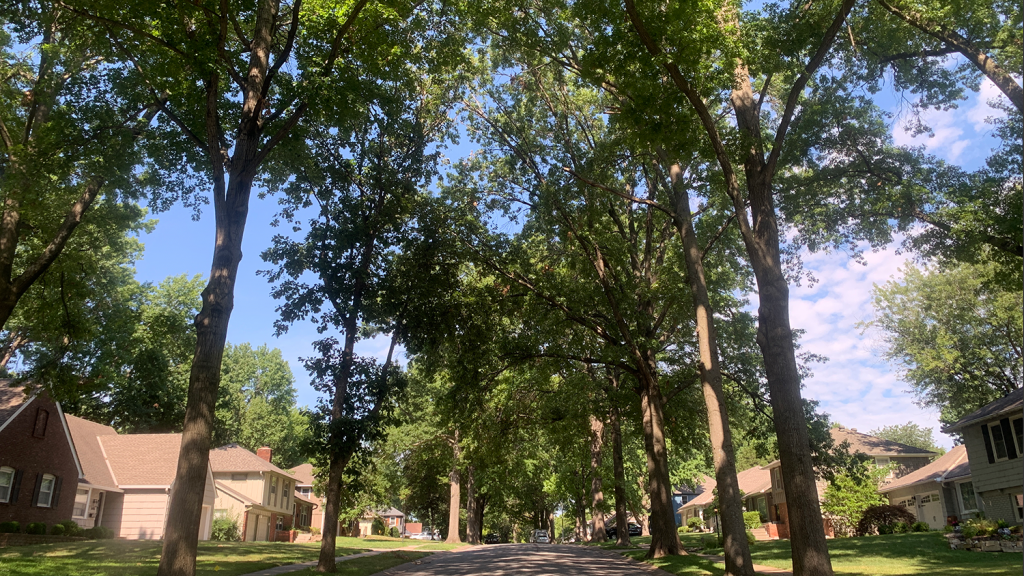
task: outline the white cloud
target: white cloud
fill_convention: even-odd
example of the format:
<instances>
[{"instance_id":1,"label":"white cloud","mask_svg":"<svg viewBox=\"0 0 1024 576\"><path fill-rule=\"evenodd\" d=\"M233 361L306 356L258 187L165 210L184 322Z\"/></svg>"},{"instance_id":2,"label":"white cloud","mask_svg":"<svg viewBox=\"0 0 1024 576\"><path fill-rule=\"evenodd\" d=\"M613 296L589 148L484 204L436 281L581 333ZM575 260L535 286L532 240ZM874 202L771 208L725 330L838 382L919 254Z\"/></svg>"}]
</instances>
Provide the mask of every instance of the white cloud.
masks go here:
<instances>
[{"instance_id":1,"label":"white cloud","mask_svg":"<svg viewBox=\"0 0 1024 576\"><path fill-rule=\"evenodd\" d=\"M983 133L991 130L991 125L986 121L990 118L999 118L1005 116L1005 111L991 106L989 103L995 99L1001 99L1005 97L992 81L986 78L982 83L980 89L977 99L973 107L968 110L966 114L967 119L971 122L976 132Z\"/></svg>"}]
</instances>

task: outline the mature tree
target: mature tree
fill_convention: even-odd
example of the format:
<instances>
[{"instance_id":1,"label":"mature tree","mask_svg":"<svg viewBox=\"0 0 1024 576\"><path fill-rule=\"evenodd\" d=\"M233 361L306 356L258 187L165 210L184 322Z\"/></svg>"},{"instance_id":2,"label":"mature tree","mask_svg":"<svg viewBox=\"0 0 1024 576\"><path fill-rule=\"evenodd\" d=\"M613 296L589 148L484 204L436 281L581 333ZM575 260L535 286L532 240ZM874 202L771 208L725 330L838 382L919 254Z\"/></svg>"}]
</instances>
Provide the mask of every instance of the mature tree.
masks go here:
<instances>
[{"instance_id":1,"label":"mature tree","mask_svg":"<svg viewBox=\"0 0 1024 576\"><path fill-rule=\"evenodd\" d=\"M923 270L911 265L904 267L902 281L892 280L874 290L875 318L865 324L865 328L878 329L885 358L899 367L903 380L910 384L919 404L940 410L940 421L948 424L986 404L1024 386L1023 361L1020 344L1024 335L1024 321L1022 317L1022 295L1019 288L1009 291L993 280L999 267L990 263L979 265L961 265L948 269L932 268Z\"/></svg>"},{"instance_id":2,"label":"mature tree","mask_svg":"<svg viewBox=\"0 0 1024 576\"><path fill-rule=\"evenodd\" d=\"M262 345L254 349L247 343L233 346L228 344L225 349L217 408L217 421L214 433L214 442L219 444L234 442L254 452L261 446L272 447L272 461L281 468L289 468L304 461L303 447L309 436L307 420L296 406L296 393L292 371L279 350Z\"/></svg>"},{"instance_id":3,"label":"mature tree","mask_svg":"<svg viewBox=\"0 0 1024 576\"><path fill-rule=\"evenodd\" d=\"M887 500L878 492L890 470L888 467L879 468L872 462L862 464L858 474L839 474L827 487L823 497L822 508L832 519L837 536L855 536L856 527L864 511L871 506L887 504Z\"/></svg>"},{"instance_id":4,"label":"mature tree","mask_svg":"<svg viewBox=\"0 0 1024 576\"><path fill-rule=\"evenodd\" d=\"M141 230L143 213L135 203L142 193L133 168L141 161L136 142L155 115L158 100L125 88L122 67L103 37L102 28L68 10L61 2L5 3L0 9L0 166L0 194L4 200L0 220L0 328L5 328L20 301L64 252L94 251L94 254L75 254L73 258L86 261L99 258L106 247L123 241L124 234ZM89 238L77 241L74 237L84 234Z\"/></svg>"},{"instance_id":5,"label":"mature tree","mask_svg":"<svg viewBox=\"0 0 1024 576\"><path fill-rule=\"evenodd\" d=\"M887 425L870 431L870 435L911 446L935 452L943 455L946 451L935 443L932 429L921 426L913 422L908 422L904 424Z\"/></svg>"}]
</instances>

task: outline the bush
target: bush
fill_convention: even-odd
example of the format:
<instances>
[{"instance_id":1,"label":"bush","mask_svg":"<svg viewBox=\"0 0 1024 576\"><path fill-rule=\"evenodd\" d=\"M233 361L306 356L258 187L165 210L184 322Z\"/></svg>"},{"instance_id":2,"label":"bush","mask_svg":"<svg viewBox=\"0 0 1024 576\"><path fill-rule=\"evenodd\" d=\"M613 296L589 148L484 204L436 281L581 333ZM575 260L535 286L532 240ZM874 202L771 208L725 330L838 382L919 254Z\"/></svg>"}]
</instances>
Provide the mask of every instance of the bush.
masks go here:
<instances>
[{"instance_id":1,"label":"bush","mask_svg":"<svg viewBox=\"0 0 1024 576\"><path fill-rule=\"evenodd\" d=\"M915 516L902 506L888 505L876 505L865 509L857 526L857 535L862 536L876 533L881 534L888 534L893 532L893 526L898 522L904 523L908 526L917 520Z\"/></svg>"},{"instance_id":2,"label":"bush","mask_svg":"<svg viewBox=\"0 0 1024 576\"><path fill-rule=\"evenodd\" d=\"M320 535L321 532L319 528L314 527L310 527L310 532L313 536Z\"/></svg>"},{"instance_id":3,"label":"bush","mask_svg":"<svg viewBox=\"0 0 1024 576\"><path fill-rule=\"evenodd\" d=\"M715 535L707 535L701 538L702 546L705 549L716 548L721 546L718 539Z\"/></svg>"},{"instance_id":4,"label":"bush","mask_svg":"<svg viewBox=\"0 0 1024 576\"><path fill-rule=\"evenodd\" d=\"M221 516L213 519L211 530L211 535L210 539L216 541L226 541L231 542L240 540L240 528L236 518Z\"/></svg>"},{"instance_id":5,"label":"bush","mask_svg":"<svg viewBox=\"0 0 1024 576\"><path fill-rule=\"evenodd\" d=\"M751 530L746 530L745 532L748 543L748 545L753 545L756 541L756 539L754 535Z\"/></svg>"},{"instance_id":6,"label":"bush","mask_svg":"<svg viewBox=\"0 0 1024 576\"><path fill-rule=\"evenodd\" d=\"M964 524L961 529L961 533L964 538L969 539L974 537L978 535L978 529L976 526L969 524Z\"/></svg>"},{"instance_id":7,"label":"bush","mask_svg":"<svg viewBox=\"0 0 1024 576\"><path fill-rule=\"evenodd\" d=\"M749 530L760 528L762 524L761 520L761 516L759 512L755 511L751 512L745 512L743 515L745 527Z\"/></svg>"},{"instance_id":8,"label":"bush","mask_svg":"<svg viewBox=\"0 0 1024 576\"><path fill-rule=\"evenodd\" d=\"M19 522L15 521L9 521L0 523L0 533L20 533L20 526Z\"/></svg>"},{"instance_id":9,"label":"bush","mask_svg":"<svg viewBox=\"0 0 1024 576\"><path fill-rule=\"evenodd\" d=\"M371 524L371 534L377 536L385 534L387 528L385 522L380 516L375 516Z\"/></svg>"},{"instance_id":10,"label":"bush","mask_svg":"<svg viewBox=\"0 0 1024 576\"><path fill-rule=\"evenodd\" d=\"M686 526L690 528L693 531L700 530L703 526L703 521L698 517L692 517L687 520Z\"/></svg>"},{"instance_id":11,"label":"bush","mask_svg":"<svg viewBox=\"0 0 1024 576\"><path fill-rule=\"evenodd\" d=\"M919 522L921 521L913 523L910 528L912 532L926 532L930 531L930 526L925 522Z\"/></svg>"},{"instance_id":12,"label":"bush","mask_svg":"<svg viewBox=\"0 0 1024 576\"><path fill-rule=\"evenodd\" d=\"M896 522L892 525L893 533L898 534L904 534L910 531L910 523L899 521L901 522Z\"/></svg>"},{"instance_id":13,"label":"bush","mask_svg":"<svg viewBox=\"0 0 1024 576\"><path fill-rule=\"evenodd\" d=\"M47 532L47 527L45 523L29 523L26 527L26 534L41 535L45 535Z\"/></svg>"},{"instance_id":14,"label":"bush","mask_svg":"<svg viewBox=\"0 0 1024 576\"><path fill-rule=\"evenodd\" d=\"M685 526L679 526L676 531L680 534L686 534L692 532L691 528L689 526L683 525Z\"/></svg>"},{"instance_id":15,"label":"bush","mask_svg":"<svg viewBox=\"0 0 1024 576\"><path fill-rule=\"evenodd\" d=\"M71 520L65 520L60 523L64 528L64 535L71 537L77 537L81 536L82 532L82 528L75 521Z\"/></svg>"},{"instance_id":16,"label":"bush","mask_svg":"<svg viewBox=\"0 0 1024 576\"><path fill-rule=\"evenodd\" d=\"M87 529L82 532L82 536L89 539L110 539L114 537L114 533L111 529L101 526L91 528Z\"/></svg>"},{"instance_id":17,"label":"bush","mask_svg":"<svg viewBox=\"0 0 1024 576\"><path fill-rule=\"evenodd\" d=\"M392 527L391 527L389 531L388 530L390 536L396 538L400 538L401 534L398 528L399 527L394 526Z\"/></svg>"},{"instance_id":18,"label":"bush","mask_svg":"<svg viewBox=\"0 0 1024 576\"><path fill-rule=\"evenodd\" d=\"M50 530L50 534L56 536L61 536L65 535L65 527L61 524L54 524Z\"/></svg>"}]
</instances>

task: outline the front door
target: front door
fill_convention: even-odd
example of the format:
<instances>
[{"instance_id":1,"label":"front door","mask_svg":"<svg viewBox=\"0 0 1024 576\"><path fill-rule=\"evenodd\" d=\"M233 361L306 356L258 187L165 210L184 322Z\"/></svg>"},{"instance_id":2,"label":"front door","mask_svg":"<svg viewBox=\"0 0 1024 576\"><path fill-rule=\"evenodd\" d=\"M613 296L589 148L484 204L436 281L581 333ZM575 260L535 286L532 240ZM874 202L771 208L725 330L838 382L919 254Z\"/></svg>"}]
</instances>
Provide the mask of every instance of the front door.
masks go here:
<instances>
[{"instance_id":1,"label":"front door","mask_svg":"<svg viewBox=\"0 0 1024 576\"><path fill-rule=\"evenodd\" d=\"M918 519L927 523L932 530L941 530L945 525L945 517L943 514L941 500L938 492L927 494L918 497Z\"/></svg>"}]
</instances>

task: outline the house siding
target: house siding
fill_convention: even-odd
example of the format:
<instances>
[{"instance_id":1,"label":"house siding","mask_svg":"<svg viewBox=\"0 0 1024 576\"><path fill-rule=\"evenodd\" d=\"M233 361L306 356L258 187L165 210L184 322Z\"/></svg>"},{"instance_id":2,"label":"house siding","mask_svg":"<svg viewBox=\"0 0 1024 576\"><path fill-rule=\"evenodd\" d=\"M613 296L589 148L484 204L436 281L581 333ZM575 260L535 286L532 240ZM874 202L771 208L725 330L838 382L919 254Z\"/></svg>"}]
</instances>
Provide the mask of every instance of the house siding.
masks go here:
<instances>
[{"instance_id":1,"label":"house siding","mask_svg":"<svg viewBox=\"0 0 1024 576\"><path fill-rule=\"evenodd\" d=\"M122 517L124 509L124 494L110 492L105 495L106 499L102 513L101 525L106 527L112 530L114 534L120 537L122 521Z\"/></svg>"},{"instance_id":2,"label":"house siding","mask_svg":"<svg viewBox=\"0 0 1024 576\"><path fill-rule=\"evenodd\" d=\"M963 434L971 467L971 472L976 492L984 492L1009 488L1018 488L1024 485L1024 461L1020 457L993 463L989 463L982 433L982 425L976 424L964 429ZM999 420L994 419L984 423L994 422Z\"/></svg>"},{"instance_id":3,"label":"house siding","mask_svg":"<svg viewBox=\"0 0 1024 576\"><path fill-rule=\"evenodd\" d=\"M65 431L58 406L42 393L27 404L21 412L12 418L0 433L0 465L12 468L21 476L15 503L0 503L0 522L17 521L23 525L32 522L43 522L49 525L71 519L79 475L74 453ZM60 490L49 508L36 507L33 499L38 479L44 474L50 474L60 479ZM47 414L44 432L41 438L33 435L39 410L45 410Z\"/></svg>"},{"instance_id":4,"label":"house siding","mask_svg":"<svg viewBox=\"0 0 1024 576\"><path fill-rule=\"evenodd\" d=\"M120 527L118 534L120 538L132 540L139 539L162 539L168 499L167 491L163 489L141 489L139 490L126 490L123 499L123 506Z\"/></svg>"}]
</instances>

